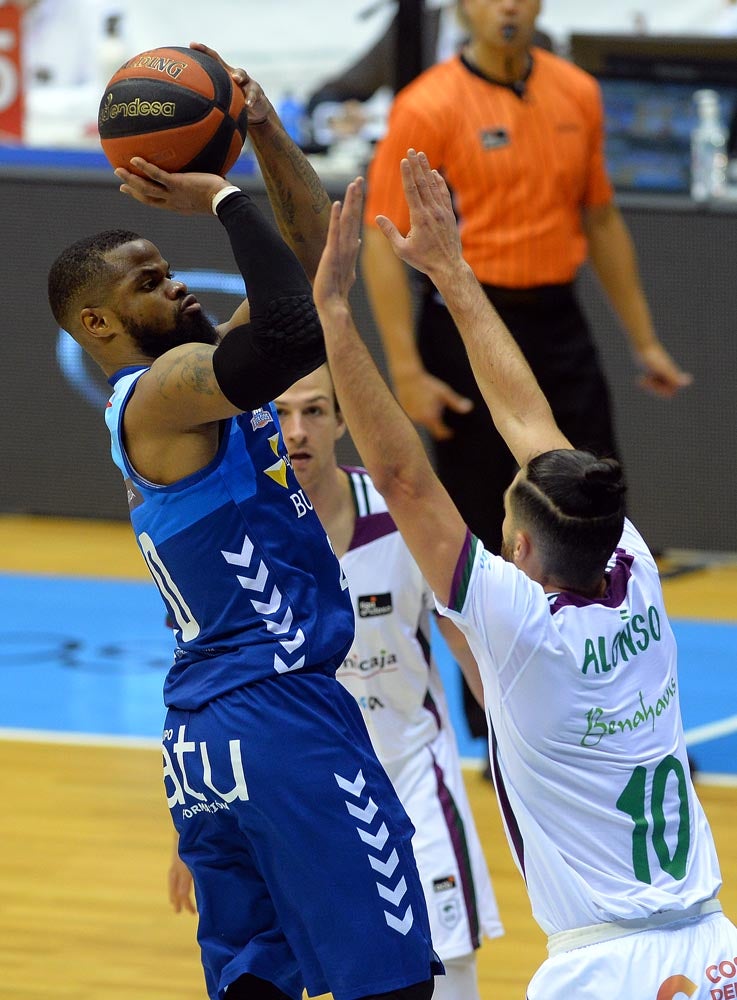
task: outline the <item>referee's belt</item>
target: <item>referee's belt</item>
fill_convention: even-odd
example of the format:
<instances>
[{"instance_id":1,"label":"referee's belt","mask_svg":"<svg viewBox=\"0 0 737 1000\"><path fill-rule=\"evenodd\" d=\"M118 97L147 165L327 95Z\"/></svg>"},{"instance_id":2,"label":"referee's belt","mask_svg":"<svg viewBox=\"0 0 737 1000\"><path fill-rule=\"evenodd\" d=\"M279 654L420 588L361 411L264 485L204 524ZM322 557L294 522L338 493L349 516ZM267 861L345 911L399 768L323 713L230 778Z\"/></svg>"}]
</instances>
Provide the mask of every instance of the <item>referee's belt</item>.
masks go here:
<instances>
[{"instance_id":1,"label":"referee's belt","mask_svg":"<svg viewBox=\"0 0 737 1000\"><path fill-rule=\"evenodd\" d=\"M716 899L710 899L681 910L668 910L655 913L647 917L620 920L585 926L553 934L548 938L547 947L549 957L590 945L669 925L694 921L706 915L722 911L721 903Z\"/></svg>"}]
</instances>

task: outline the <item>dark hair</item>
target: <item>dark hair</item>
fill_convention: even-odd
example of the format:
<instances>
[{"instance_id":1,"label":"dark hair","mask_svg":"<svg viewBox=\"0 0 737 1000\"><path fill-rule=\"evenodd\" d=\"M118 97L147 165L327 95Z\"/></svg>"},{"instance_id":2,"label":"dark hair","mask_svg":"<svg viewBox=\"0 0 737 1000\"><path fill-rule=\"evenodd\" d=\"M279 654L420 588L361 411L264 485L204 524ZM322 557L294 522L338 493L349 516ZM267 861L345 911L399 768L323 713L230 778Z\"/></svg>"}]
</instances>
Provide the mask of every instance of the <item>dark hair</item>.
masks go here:
<instances>
[{"instance_id":1,"label":"dark hair","mask_svg":"<svg viewBox=\"0 0 737 1000\"><path fill-rule=\"evenodd\" d=\"M57 257L50 269L48 279L48 297L51 310L58 324L66 329L70 322L72 308L80 293L94 284L99 283L110 269L104 257L108 252L120 246L141 238L138 234L125 230L118 229L105 231L79 240L68 247Z\"/></svg>"},{"instance_id":2,"label":"dark hair","mask_svg":"<svg viewBox=\"0 0 737 1000\"><path fill-rule=\"evenodd\" d=\"M586 451L561 449L543 453L532 460L525 469L525 475L518 480L510 496L512 518L532 532L538 545L545 572L568 589L585 592L596 586L621 535L624 523L626 486L621 465L612 458L599 458Z\"/></svg>"}]
</instances>

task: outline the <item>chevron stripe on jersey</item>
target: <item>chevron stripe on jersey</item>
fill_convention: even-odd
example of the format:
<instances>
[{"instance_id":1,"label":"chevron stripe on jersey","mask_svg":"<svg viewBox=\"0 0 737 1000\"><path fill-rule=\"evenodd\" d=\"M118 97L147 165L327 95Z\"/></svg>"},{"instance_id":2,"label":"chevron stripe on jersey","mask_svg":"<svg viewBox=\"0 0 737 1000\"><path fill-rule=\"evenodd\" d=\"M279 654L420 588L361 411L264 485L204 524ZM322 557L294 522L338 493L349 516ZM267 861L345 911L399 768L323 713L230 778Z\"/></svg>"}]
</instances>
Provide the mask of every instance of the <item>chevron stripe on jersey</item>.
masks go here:
<instances>
[{"instance_id":1,"label":"chevron stripe on jersey","mask_svg":"<svg viewBox=\"0 0 737 1000\"><path fill-rule=\"evenodd\" d=\"M169 486L156 485L141 478L132 467L123 447L122 424L124 409L143 370L121 372L114 382L114 391L106 412L114 460L123 474L128 492L131 522L147 564L176 625L175 658L164 687L165 704L194 710L213 698L245 684L302 669L336 671L353 638L353 616L345 582L318 517L306 502L292 471L272 404L222 422L222 440L215 458L203 469Z\"/></svg>"}]
</instances>

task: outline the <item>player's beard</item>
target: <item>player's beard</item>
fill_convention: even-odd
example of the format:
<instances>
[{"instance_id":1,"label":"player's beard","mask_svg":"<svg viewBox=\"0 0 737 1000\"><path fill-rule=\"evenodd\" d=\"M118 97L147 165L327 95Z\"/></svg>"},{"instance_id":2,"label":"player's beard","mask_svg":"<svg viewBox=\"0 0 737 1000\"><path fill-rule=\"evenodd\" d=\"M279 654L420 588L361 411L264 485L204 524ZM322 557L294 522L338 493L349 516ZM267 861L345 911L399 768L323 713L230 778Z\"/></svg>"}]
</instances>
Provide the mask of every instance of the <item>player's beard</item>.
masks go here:
<instances>
[{"instance_id":1,"label":"player's beard","mask_svg":"<svg viewBox=\"0 0 737 1000\"><path fill-rule=\"evenodd\" d=\"M505 561L512 563L514 562L513 557L513 547L504 540L502 540L500 551L500 554Z\"/></svg>"},{"instance_id":2,"label":"player's beard","mask_svg":"<svg viewBox=\"0 0 737 1000\"><path fill-rule=\"evenodd\" d=\"M155 360L171 349L183 344L196 343L217 345L220 340L217 330L201 310L187 314L179 313L173 326L167 330L155 330L150 327L129 319L125 321L126 330L143 354Z\"/></svg>"}]
</instances>

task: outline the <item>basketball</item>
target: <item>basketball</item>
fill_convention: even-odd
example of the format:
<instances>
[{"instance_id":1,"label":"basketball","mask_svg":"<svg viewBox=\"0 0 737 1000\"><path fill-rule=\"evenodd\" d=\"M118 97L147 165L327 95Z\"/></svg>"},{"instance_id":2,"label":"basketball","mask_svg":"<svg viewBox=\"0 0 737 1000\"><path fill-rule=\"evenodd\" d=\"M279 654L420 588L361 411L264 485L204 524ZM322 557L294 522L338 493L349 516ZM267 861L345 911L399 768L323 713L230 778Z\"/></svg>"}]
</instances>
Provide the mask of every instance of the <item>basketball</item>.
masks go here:
<instances>
[{"instance_id":1,"label":"basketball","mask_svg":"<svg viewBox=\"0 0 737 1000\"><path fill-rule=\"evenodd\" d=\"M243 93L223 66L209 55L189 48L172 46L152 49L129 59L111 78L100 103L98 118L98 127L102 149L113 167L130 168L130 157L139 156L169 172L196 171L225 175L238 158L247 134L247 115Z\"/></svg>"}]
</instances>

